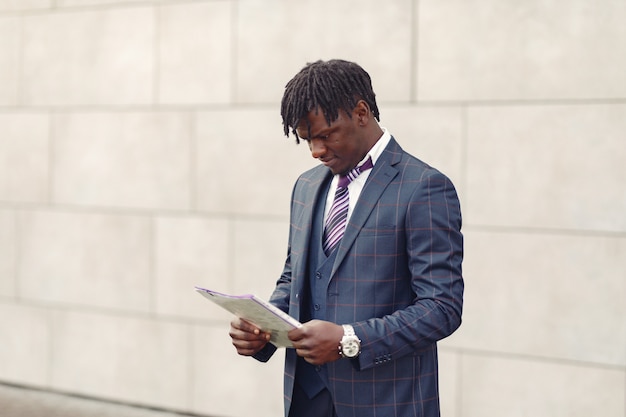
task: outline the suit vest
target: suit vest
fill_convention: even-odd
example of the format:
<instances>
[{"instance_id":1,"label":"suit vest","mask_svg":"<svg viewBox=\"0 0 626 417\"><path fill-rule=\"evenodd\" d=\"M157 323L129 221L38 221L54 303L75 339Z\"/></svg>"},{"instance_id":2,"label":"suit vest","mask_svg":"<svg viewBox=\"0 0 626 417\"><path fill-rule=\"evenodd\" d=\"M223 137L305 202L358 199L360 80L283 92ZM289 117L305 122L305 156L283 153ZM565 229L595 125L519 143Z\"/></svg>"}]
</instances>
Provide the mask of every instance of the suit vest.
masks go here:
<instances>
[{"instance_id":1,"label":"suit vest","mask_svg":"<svg viewBox=\"0 0 626 417\"><path fill-rule=\"evenodd\" d=\"M327 258L322 248L322 242L324 227L324 207L326 199L326 193L321 193L315 207L311 234L310 238L307 274L308 290L301 309L301 321L305 322L313 319L326 320L326 309L327 291L333 266L336 256L338 244ZM327 369L325 365L317 366L308 363L302 357L298 358L295 382L301 386L309 398L312 398L328 386ZM330 187L330 181L326 188Z\"/></svg>"}]
</instances>

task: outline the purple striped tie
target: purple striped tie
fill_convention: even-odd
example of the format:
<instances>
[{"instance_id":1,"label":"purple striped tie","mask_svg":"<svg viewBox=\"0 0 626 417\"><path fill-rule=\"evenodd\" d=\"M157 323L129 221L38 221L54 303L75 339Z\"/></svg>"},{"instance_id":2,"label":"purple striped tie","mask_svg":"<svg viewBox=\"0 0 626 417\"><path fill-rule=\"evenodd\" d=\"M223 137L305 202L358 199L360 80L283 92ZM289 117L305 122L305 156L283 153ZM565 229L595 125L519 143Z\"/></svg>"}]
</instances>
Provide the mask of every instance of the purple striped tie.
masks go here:
<instances>
[{"instance_id":1,"label":"purple striped tie","mask_svg":"<svg viewBox=\"0 0 626 417\"><path fill-rule=\"evenodd\" d=\"M353 169L345 175L340 175L333 203L328 214L325 226L323 242L323 247L324 253L328 256L340 241L343 236L345 230L347 219L349 200L348 185L363 172L373 167L372 158L368 158L368 160L360 166Z\"/></svg>"}]
</instances>

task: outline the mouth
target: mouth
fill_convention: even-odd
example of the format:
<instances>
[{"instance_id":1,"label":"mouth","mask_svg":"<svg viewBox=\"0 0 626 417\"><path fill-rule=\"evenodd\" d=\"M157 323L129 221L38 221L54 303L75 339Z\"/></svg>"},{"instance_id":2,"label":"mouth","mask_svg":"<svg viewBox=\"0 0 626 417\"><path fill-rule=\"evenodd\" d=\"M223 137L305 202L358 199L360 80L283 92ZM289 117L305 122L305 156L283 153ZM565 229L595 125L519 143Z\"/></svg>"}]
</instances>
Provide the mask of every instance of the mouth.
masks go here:
<instances>
[{"instance_id":1,"label":"mouth","mask_svg":"<svg viewBox=\"0 0 626 417\"><path fill-rule=\"evenodd\" d=\"M330 159L319 159L319 160L324 166L329 167L331 165L332 165L333 158L328 158Z\"/></svg>"},{"instance_id":2,"label":"mouth","mask_svg":"<svg viewBox=\"0 0 626 417\"><path fill-rule=\"evenodd\" d=\"M320 162L326 167L334 174L338 174L339 173L338 168L338 160L335 158L330 158L326 159L319 159Z\"/></svg>"}]
</instances>

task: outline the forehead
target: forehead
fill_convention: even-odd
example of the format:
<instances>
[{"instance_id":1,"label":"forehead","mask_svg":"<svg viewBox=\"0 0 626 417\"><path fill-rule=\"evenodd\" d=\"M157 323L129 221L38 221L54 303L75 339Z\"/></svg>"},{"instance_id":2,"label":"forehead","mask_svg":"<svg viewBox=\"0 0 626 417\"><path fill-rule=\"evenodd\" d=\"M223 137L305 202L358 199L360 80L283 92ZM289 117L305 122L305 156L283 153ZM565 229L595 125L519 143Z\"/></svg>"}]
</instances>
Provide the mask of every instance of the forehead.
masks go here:
<instances>
[{"instance_id":1,"label":"forehead","mask_svg":"<svg viewBox=\"0 0 626 417\"><path fill-rule=\"evenodd\" d=\"M301 119L296 129L299 137L306 139L310 137L315 137L326 130L330 129L343 122L345 118L342 114L345 110L339 110L336 118L329 123L324 113L321 109L315 109L310 111L303 119Z\"/></svg>"},{"instance_id":2,"label":"forehead","mask_svg":"<svg viewBox=\"0 0 626 417\"><path fill-rule=\"evenodd\" d=\"M330 126L326 119L324 113L320 110L315 109L308 112L306 116L301 119L296 129L299 136L302 137L307 138L310 134L315 135L318 131Z\"/></svg>"}]
</instances>

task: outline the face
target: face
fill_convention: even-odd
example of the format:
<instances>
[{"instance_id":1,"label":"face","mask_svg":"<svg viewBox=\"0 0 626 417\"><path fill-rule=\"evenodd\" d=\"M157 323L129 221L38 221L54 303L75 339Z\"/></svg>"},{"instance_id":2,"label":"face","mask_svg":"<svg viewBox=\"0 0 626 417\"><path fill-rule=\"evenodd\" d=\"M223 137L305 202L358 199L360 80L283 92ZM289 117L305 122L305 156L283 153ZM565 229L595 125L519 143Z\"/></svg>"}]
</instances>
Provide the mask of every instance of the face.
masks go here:
<instances>
[{"instance_id":1,"label":"face","mask_svg":"<svg viewBox=\"0 0 626 417\"><path fill-rule=\"evenodd\" d=\"M356 166L365 156L371 147L364 135L365 130L361 128L357 109L354 110L351 119L344 110L339 111L338 118L329 125L326 120L321 110L317 112L314 110L308 113L307 117L300 122L296 130L299 137L307 143L313 157L319 160L330 169L333 174L345 174ZM307 120L310 125L310 138L308 131Z\"/></svg>"}]
</instances>

